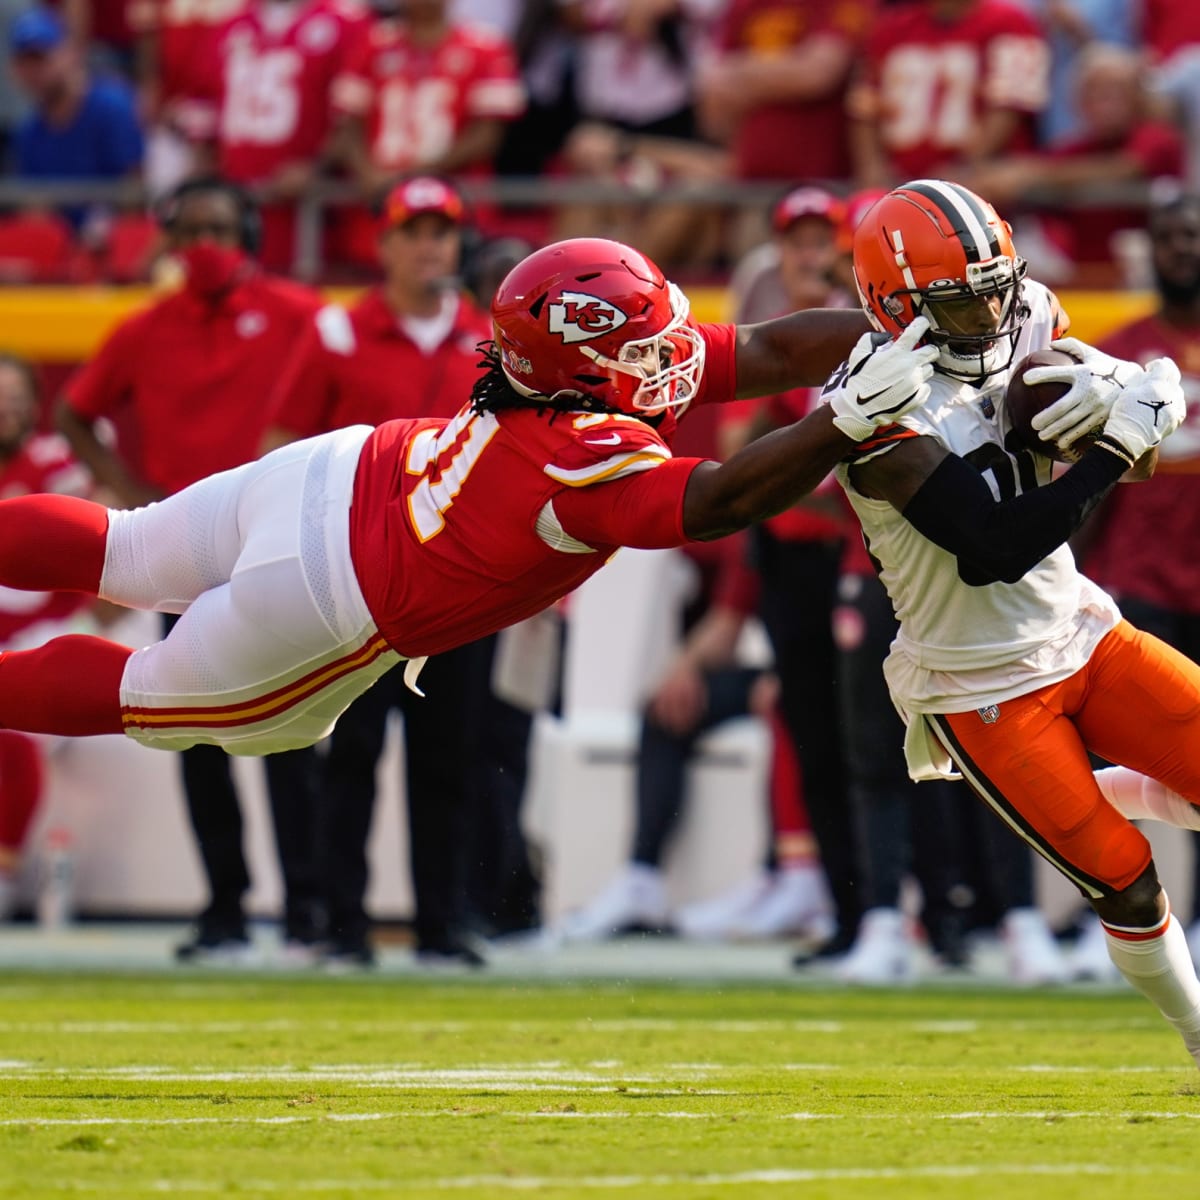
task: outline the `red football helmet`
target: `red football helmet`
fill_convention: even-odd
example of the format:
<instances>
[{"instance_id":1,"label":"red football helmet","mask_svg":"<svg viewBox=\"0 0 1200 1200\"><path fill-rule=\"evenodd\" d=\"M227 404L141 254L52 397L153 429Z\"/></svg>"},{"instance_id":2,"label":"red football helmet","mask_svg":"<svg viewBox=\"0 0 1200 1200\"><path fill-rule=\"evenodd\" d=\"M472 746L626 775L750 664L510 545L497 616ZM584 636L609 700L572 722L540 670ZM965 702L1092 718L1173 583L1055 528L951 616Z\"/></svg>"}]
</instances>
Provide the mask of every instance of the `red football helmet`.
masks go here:
<instances>
[{"instance_id":1,"label":"red football helmet","mask_svg":"<svg viewBox=\"0 0 1200 1200\"><path fill-rule=\"evenodd\" d=\"M550 401L574 396L641 417L686 405L696 394L704 366L704 342L689 320L687 297L648 259L630 247L612 240L581 238L558 242L531 254L509 272L500 285L490 308L501 367L511 386L523 396Z\"/></svg>"},{"instance_id":2,"label":"red football helmet","mask_svg":"<svg viewBox=\"0 0 1200 1200\"><path fill-rule=\"evenodd\" d=\"M1026 265L1014 249L1010 227L985 200L958 184L939 180L916 180L888 192L869 209L853 236L853 271L862 304L875 327L894 336L920 314L931 322L927 340L940 348L939 370L962 379L980 378L1005 369L1011 362L1020 330L1030 312L1020 296Z\"/></svg>"}]
</instances>

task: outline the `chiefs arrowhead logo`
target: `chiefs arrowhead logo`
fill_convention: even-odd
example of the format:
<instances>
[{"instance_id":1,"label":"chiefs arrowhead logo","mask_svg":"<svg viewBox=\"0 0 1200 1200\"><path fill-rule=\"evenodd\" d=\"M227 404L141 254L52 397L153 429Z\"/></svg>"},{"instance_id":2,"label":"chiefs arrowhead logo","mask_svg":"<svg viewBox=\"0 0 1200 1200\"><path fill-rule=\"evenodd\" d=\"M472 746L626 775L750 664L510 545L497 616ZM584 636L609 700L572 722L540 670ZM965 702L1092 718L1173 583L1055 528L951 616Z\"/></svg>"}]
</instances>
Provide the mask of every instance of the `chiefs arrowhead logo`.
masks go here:
<instances>
[{"instance_id":1,"label":"chiefs arrowhead logo","mask_svg":"<svg viewBox=\"0 0 1200 1200\"><path fill-rule=\"evenodd\" d=\"M550 332L559 334L566 344L583 342L613 331L625 324L628 318L622 311L606 300L585 293L563 292L560 298L548 306L548 327Z\"/></svg>"}]
</instances>

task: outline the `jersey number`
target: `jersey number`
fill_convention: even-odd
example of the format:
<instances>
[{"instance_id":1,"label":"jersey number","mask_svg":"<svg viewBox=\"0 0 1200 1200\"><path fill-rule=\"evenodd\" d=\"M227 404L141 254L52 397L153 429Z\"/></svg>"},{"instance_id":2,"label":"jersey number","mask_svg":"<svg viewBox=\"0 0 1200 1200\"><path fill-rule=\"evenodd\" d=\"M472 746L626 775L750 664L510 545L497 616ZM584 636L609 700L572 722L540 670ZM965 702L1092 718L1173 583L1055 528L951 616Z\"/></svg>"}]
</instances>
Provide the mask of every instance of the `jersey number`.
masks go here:
<instances>
[{"instance_id":1,"label":"jersey number","mask_svg":"<svg viewBox=\"0 0 1200 1200\"><path fill-rule=\"evenodd\" d=\"M223 113L223 135L228 141L264 145L278 145L286 142L296 130L300 106L298 79L303 65L300 55L289 47L257 54L244 49L236 49L228 61L226 79L227 90Z\"/></svg>"},{"instance_id":2,"label":"jersey number","mask_svg":"<svg viewBox=\"0 0 1200 1200\"><path fill-rule=\"evenodd\" d=\"M1013 431L1009 431L1006 435L1004 448L995 443L985 443L962 457L974 467L981 473L992 476L1000 502L1013 499L1016 495L1038 487L1036 462L1033 454L1022 446Z\"/></svg>"},{"instance_id":3,"label":"jersey number","mask_svg":"<svg viewBox=\"0 0 1200 1200\"><path fill-rule=\"evenodd\" d=\"M409 517L414 531L421 542L429 541L444 528L444 518L483 451L500 426L493 414L476 414L464 409L444 428L423 430L413 438L406 460L406 472L421 477L409 493L408 504Z\"/></svg>"}]
</instances>

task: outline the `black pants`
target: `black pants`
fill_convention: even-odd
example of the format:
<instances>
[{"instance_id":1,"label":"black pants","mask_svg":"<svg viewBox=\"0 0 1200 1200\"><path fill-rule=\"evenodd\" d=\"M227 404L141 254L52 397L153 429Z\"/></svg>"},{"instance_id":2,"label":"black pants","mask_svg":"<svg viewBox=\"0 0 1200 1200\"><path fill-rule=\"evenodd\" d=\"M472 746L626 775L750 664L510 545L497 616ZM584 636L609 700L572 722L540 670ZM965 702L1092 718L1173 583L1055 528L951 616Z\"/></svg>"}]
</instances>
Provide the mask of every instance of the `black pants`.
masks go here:
<instances>
[{"instance_id":1,"label":"black pants","mask_svg":"<svg viewBox=\"0 0 1200 1200\"><path fill-rule=\"evenodd\" d=\"M244 924L243 897L250 884L243 843L243 819L229 755L219 746L199 745L180 753L181 776L189 817L196 838L210 892L210 902L199 918L202 928L236 933ZM323 923L320 880L315 838L316 803L319 766L315 749L305 748L263 757L263 761L284 893L284 936L310 942L320 934ZM167 633L179 618L167 613L162 622Z\"/></svg>"},{"instance_id":2,"label":"black pants","mask_svg":"<svg viewBox=\"0 0 1200 1200\"><path fill-rule=\"evenodd\" d=\"M646 714L642 719L636 780L636 806L633 861L652 866L660 866L663 854L683 811L686 770L694 752L696 742L711 729L727 720L748 714L750 693L761 672L751 669L730 668L706 672L704 676L708 699L707 707L700 722L685 733L676 733L659 726Z\"/></svg>"},{"instance_id":3,"label":"black pants","mask_svg":"<svg viewBox=\"0 0 1200 1200\"><path fill-rule=\"evenodd\" d=\"M863 909L860 881L859 849L847 797L836 698L837 655L831 631L842 543L782 541L759 526L755 544L762 585L760 612L772 646L781 689L781 713L800 760L805 802L836 909L839 939L853 938Z\"/></svg>"},{"instance_id":4,"label":"black pants","mask_svg":"<svg viewBox=\"0 0 1200 1200\"><path fill-rule=\"evenodd\" d=\"M376 796L376 767L384 747L388 715L395 708L404 718L407 805L416 948L444 946L465 921L466 827L480 749L481 724L488 687L489 644L486 638L430 659L419 679L424 698L405 688L401 666L386 674L342 715L331 735L319 803L319 831L330 932L336 937L352 941L365 937L369 924L364 905L368 876L366 851Z\"/></svg>"},{"instance_id":5,"label":"black pants","mask_svg":"<svg viewBox=\"0 0 1200 1200\"><path fill-rule=\"evenodd\" d=\"M1033 860L1031 850L978 802L965 784L946 780L916 784L909 779L903 750L904 726L890 698L882 667L897 628L891 603L878 577L850 575L841 582L837 626L840 631L839 704L849 780L849 792L863 852L863 907L896 906L903 878L911 872L922 886L925 923L936 937L940 923L960 919L991 921L1012 907L1030 906L1033 896Z\"/></svg>"},{"instance_id":6,"label":"black pants","mask_svg":"<svg viewBox=\"0 0 1200 1200\"><path fill-rule=\"evenodd\" d=\"M523 831L521 816L528 774L528 755L533 719L532 714L497 697L486 683L473 794L469 802L466 890L469 922L483 934L490 936L532 929L541 922L541 871ZM490 680L497 638L486 638L486 680Z\"/></svg>"}]
</instances>

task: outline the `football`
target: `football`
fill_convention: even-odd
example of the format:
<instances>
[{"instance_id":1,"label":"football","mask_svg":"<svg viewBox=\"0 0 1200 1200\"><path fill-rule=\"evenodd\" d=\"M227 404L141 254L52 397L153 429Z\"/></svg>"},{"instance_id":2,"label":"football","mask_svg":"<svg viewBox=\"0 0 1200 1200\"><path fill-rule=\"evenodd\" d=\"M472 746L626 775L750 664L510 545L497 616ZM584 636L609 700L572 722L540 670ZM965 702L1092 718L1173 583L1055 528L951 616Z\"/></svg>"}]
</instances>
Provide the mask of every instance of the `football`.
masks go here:
<instances>
[{"instance_id":1,"label":"football","mask_svg":"<svg viewBox=\"0 0 1200 1200\"><path fill-rule=\"evenodd\" d=\"M1042 440L1032 425L1032 418L1064 395L1070 389L1067 383L1048 382L1030 386L1023 381L1025 371L1034 367L1076 364L1079 360L1063 351L1046 348L1033 352L1020 361L1014 369L1005 395L1004 403L1012 429L1026 448L1056 461L1067 463L1074 462L1085 447L1079 444L1092 435L1086 432L1066 451L1060 450L1056 444Z\"/></svg>"}]
</instances>

